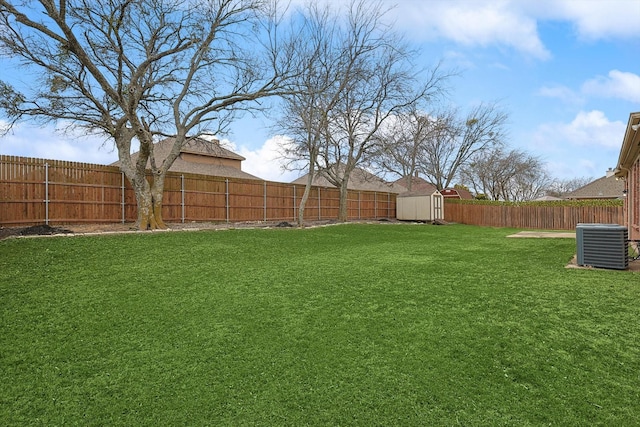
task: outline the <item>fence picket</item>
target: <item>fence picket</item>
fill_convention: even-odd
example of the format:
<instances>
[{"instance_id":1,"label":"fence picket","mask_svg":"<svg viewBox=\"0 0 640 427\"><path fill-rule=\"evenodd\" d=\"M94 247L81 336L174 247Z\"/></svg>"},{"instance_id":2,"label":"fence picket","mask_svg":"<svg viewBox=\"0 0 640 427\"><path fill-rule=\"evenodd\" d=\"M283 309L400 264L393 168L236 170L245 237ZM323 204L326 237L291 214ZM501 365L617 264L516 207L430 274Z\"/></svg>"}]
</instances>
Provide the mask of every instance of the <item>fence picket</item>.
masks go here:
<instances>
[{"instance_id":1,"label":"fence picket","mask_svg":"<svg viewBox=\"0 0 640 427\"><path fill-rule=\"evenodd\" d=\"M523 206L470 204L451 202L445 200L444 217L446 221L465 224L483 226L549 230L575 230L578 223L603 223L624 225L623 206L564 206L555 204L551 206Z\"/></svg>"},{"instance_id":2,"label":"fence picket","mask_svg":"<svg viewBox=\"0 0 640 427\"><path fill-rule=\"evenodd\" d=\"M19 226L47 223L55 224L132 222L136 220L136 204L133 189L118 167L74 162L0 155L0 226ZM296 220L296 211L302 192L297 192L294 184L177 173L169 173L166 178L163 202L163 219L168 222L223 222ZM355 199L359 206L351 206L354 200L350 200L350 218L379 219L378 213L383 213L385 218L395 217L395 194L385 193L386 197L378 197L372 192L364 192ZM306 219L336 219L338 213L339 195L336 188L314 187L312 194L318 197L310 197L305 214Z\"/></svg>"}]
</instances>

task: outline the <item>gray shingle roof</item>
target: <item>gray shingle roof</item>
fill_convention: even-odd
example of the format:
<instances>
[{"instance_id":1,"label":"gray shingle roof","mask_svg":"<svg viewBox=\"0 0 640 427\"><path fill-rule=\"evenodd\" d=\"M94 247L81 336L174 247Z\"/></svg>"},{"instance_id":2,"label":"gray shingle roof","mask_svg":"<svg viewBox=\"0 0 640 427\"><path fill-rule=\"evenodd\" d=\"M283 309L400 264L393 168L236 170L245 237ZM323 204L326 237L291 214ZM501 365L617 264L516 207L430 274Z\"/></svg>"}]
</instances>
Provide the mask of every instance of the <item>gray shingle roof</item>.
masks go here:
<instances>
[{"instance_id":1,"label":"gray shingle roof","mask_svg":"<svg viewBox=\"0 0 640 427\"><path fill-rule=\"evenodd\" d=\"M624 182L620 180L616 180L616 176L604 176L566 195L565 198L572 199L608 199L623 198Z\"/></svg>"},{"instance_id":2,"label":"gray shingle roof","mask_svg":"<svg viewBox=\"0 0 640 427\"><path fill-rule=\"evenodd\" d=\"M428 182L423 178L415 176L411 178L411 193L415 195L425 195L423 194L431 195L437 191L437 187L434 185ZM403 177L395 181L394 184L403 188L403 192L408 192L409 183L407 178Z\"/></svg>"},{"instance_id":3,"label":"gray shingle roof","mask_svg":"<svg viewBox=\"0 0 640 427\"><path fill-rule=\"evenodd\" d=\"M261 180L261 178L255 176L247 173L238 168L228 165L229 161L236 161L240 164L245 158L223 147L216 141L211 142L200 139L194 139L186 144L181 150L181 153L197 156L202 156L202 162L187 160L179 156L168 170L172 172L200 174L204 175L234 178ZM165 159L171 149L175 139L171 137L154 144L154 154L157 159ZM137 160L138 152L131 155L133 162ZM112 163L119 167L119 161Z\"/></svg>"},{"instance_id":4,"label":"gray shingle roof","mask_svg":"<svg viewBox=\"0 0 640 427\"><path fill-rule=\"evenodd\" d=\"M349 190L370 191L396 193L400 193L406 191L405 187L398 186L392 183L389 183L374 175L360 168L356 168L352 172L347 186ZM323 187L336 187L330 183L322 172L320 172L315 175L312 185ZM306 174L291 182L293 184L302 185L306 185L308 174Z\"/></svg>"}]
</instances>

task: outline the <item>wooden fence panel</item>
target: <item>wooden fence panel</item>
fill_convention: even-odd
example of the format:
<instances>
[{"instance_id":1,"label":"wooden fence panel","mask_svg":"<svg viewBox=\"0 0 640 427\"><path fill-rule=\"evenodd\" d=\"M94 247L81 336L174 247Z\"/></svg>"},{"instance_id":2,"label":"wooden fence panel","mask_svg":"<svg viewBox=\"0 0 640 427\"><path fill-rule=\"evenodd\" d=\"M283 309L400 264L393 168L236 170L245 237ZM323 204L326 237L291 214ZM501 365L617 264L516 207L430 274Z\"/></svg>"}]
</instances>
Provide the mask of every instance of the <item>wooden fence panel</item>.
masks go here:
<instances>
[{"instance_id":1,"label":"wooden fence panel","mask_svg":"<svg viewBox=\"0 0 640 427\"><path fill-rule=\"evenodd\" d=\"M227 215L226 211L227 199L226 194L227 184L224 178L216 177L205 177L198 175L184 174L184 192L185 222L195 222L200 221L221 222L226 221ZM176 218L173 222L177 222L181 218Z\"/></svg>"},{"instance_id":2,"label":"wooden fence panel","mask_svg":"<svg viewBox=\"0 0 640 427\"><path fill-rule=\"evenodd\" d=\"M473 225L530 229L567 230L575 230L578 223L603 223L624 225L623 206L582 206L574 205L570 206L554 205L547 206L541 205L523 205L519 206L472 204L445 202L444 215L446 221Z\"/></svg>"},{"instance_id":3,"label":"wooden fence panel","mask_svg":"<svg viewBox=\"0 0 640 427\"><path fill-rule=\"evenodd\" d=\"M71 162L0 155L0 225L8 226L50 223L65 224L88 223L132 222L136 220L136 203L134 191L118 167ZM305 186L254 180L238 179L169 172L166 177L163 198L163 219L168 222L190 222L203 221L220 222L297 220L298 208ZM348 212L350 219L395 218L395 194L349 191ZM339 207L339 192L336 188L313 187L305 209L305 221L337 219Z\"/></svg>"},{"instance_id":4,"label":"wooden fence panel","mask_svg":"<svg viewBox=\"0 0 640 427\"><path fill-rule=\"evenodd\" d=\"M295 221L297 218L296 214L297 212L294 198L295 186L293 185L270 182L266 184L267 218L272 221Z\"/></svg>"}]
</instances>

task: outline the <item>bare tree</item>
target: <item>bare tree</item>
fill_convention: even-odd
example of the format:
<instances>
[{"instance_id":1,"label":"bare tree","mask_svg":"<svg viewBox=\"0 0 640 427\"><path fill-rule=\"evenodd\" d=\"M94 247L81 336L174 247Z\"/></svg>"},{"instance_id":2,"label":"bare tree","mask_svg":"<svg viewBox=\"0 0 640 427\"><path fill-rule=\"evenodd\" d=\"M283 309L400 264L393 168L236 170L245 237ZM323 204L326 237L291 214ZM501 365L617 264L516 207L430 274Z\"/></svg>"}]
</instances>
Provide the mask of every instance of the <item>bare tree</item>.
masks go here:
<instances>
[{"instance_id":1,"label":"bare tree","mask_svg":"<svg viewBox=\"0 0 640 427\"><path fill-rule=\"evenodd\" d=\"M567 194L572 192L592 182L595 179L591 177L577 177L579 178L561 179L554 179L550 184L546 190L546 195L562 198Z\"/></svg>"},{"instance_id":2,"label":"bare tree","mask_svg":"<svg viewBox=\"0 0 640 427\"><path fill-rule=\"evenodd\" d=\"M41 84L26 94L20 93L7 82L1 83L0 105L14 122L21 119L62 122L73 128L82 128L113 141L117 149L121 168L135 190L138 212L137 226L143 229L165 227L161 213L165 177L183 145L201 135L223 133L236 112L250 107L249 102L280 93L292 69L292 46L277 43L278 22L273 9L267 9L265 0L198 0L187 3L177 0L74 1L30 0L20 1L0 0L0 48L3 54L19 59L27 66L40 72ZM175 138L171 151L165 158L156 157L153 142L167 135ZM139 155L135 161L130 157L133 140L140 142Z\"/></svg>"},{"instance_id":3,"label":"bare tree","mask_svg":"<svg viewBox=\"0 0 640 427\"><path fill-rule=\"evenodd\" d=\"M281 147L282 156L287 162L285 167L290 170L308 170L307 179L304 192L298 210L298 225L304 227L304 212L316 173L317 160L322 140L326 136L328 127L327 112L335 108L341 92L340 87L339 73L341 66L341 59L334 48L335 40L338 35L336 23L328 7L323 7L315 3L309 3L300 19L303 23L296 55L303 60L305 65L295 80L296 90L284 96L279 118L276 125L277 129L285 132L290 139Z\"/></svg>"},{"instance_id":4,"label":"bare tree","mask_svg":"<svg viewBox=\"0 0 640 427\"><path fill-rule=\"evenodd\" d=\"M385 174L390 173L399 178L404 178L408 191L412 191L414 180L421 168L419 163L429 134L433 129L428 116L419 112L415 108L405 114L396 115L384 126L380 130L377 137L376 149L373 156L375 167Z\"/></svg>"},{"instance_id":5,"label":"bare tree","mask_svg":"<svg viewBox=\"0 0 640 427\"><path fill-rule=\"evenodd\" d=\"M323 101L314 105L320 107L310 116L308 110L300 110L309 117L313 116L322 120L306 120L314 126L307 135L313 135L314 150L310 150L309 139L304 140L301 154L308 156L310 172L315 168L340 190L339 221L347 220L347 196L349 179L356 167L366 161L374 148L377 134L382 124L395 114L411 106L419 99L426 99L439 93L443 82L446 77L437 67L424 74L417 72L411 63L412 53L399 35L382 21L385 13L380 2L371 3L364 0L356 0L349 5L346 19L342 20L339 13L333 13L330 17L331 26L319 26L317 31L329 31L332 35L323 66L331 70L331 78L321 80L306 96L307 104L312 104L309 94Z\"/></svg>"},{"instance_id":6,"label":"bare tree","mask_svg":"<svg viewBox=\"0 0 640 427\"><path fill-rule=\"evenodd\" d=\"M417 109L394 116L393 124L387 126L380 131L376 163L381 169L406 179L410 185L413 176L422 173L426 180L441 190L450 186L457 177L460 171L474 155L503 145L506 132L504 128L508 117L495 103L489 104L483 103L472 109L466 116L462 116L457 108L449 108L429 113Z\"/></svg>"},{"instance_id":7,"label":"bare tree","mask_svg":"<svg viewBox=\"0 0 640 427\"><path fill-rule=\"evenodd\" d=\"M427 180L441 190L450 186L462 167L476 154L502 146L506 137L505 125L508 119L508 114L501 110L496 103L481 103L469 111L465 116L461 116L457 109L449 109L424 117L430 127L429 131L425 133L426 139L423 144L419 161L419 170L425 174Z\"/></svg>"},{"instance_id":8,"label":"bare tree","mask_svg":"<svg viewBox=\"0 0 640 427\"><path fill-rule=\"evenodd\" d=\"M502 148L495 149L481 152L475 155L471 161L462 170L462 179L466 182L475 190L476 194L484 194L491 200L520 201L531 200L543 195L546 188L549 184L550 180L542 161L538 158L521 150L514 149L506 151Z\"/></svg>"}]
</instances>

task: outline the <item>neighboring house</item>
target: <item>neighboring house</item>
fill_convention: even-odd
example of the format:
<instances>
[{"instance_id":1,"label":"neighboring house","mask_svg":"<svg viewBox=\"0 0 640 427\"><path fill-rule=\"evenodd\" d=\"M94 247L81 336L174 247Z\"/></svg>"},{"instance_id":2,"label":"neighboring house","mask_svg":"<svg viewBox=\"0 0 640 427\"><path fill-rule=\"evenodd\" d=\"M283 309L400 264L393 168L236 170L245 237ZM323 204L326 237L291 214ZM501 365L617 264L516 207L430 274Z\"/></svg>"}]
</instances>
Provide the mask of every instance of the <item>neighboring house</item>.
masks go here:
<instances>
[{"instance_id":1,"label":"neighboring house","mask_svg":"<svg viewBox=\"0 0 640 427\"><path fill-rule=\"evenodd\" d=\"M533 200L534 201L557 201L566 200L561 198L553 196L545 195L546 196L539 197Z\"/></svg>"},{"instance_id":2,"label":"neighboring house","mask_svg":"<svg viewBox=\"0 0 640 427\"><path fill-rule=\"evenodd\" d=\"M619 178L624 184L625 198L624 210L625 224L628 228L630 240L640 240L640 112L630 114L619 157L617 166L615 170L615 176Z\"/></svg>"},{"instance_id":3,"label":"neighboring house","mask_svg":"<svg viewBox=\"0 0 640 427\"><path fill-rule=\"evenodd\" d=\"M459 199L465 199L470 200L474 198L470 191L465 189L453 188L448 188L440 191L444 198Z\"/></svg>"},{"instance_id":4,"label":"neighboring house","mask_svg":"<svg viewBox=\"0 0 640 427\"><path fill-rule=\"evenodd\" d=\"M404 177L397 180L392 183L397 186L402 187L404 191L416 192L426 194L431 194L437 191L437 187L424 179L418 176L412 176L410 186L408 177ZM409 190L409 185L411 188Z\"/></svg>"},{"instance_id":5,"label":"neighboring house","mask_svg":"<svg viewBox=\"0 0 640 427\"><path fill-rule=\"evenodd\" d=\"M179 155L169 169L172 172L197 174L222 177L260 180L262 179L242 171L241 164L245 158L222 147L217 139L211 142L200 139L194 139L187 143L181 150ZM174 138L168 138L154 144L153 149L157 159L165 159L171 149L174 142ZM131 157L134 163L137 158L139 153L133 153ZM120 162L118 161L111 165L119 166Z\"/></svg>"},{"instance_id":6,"label":"neighboring house","mask_svg":"<svg viewBox=\"0 0 640 427\"><path fill-rule=\"evenodd\" d=\"M370 191L396 193L402 193L407 189L394 183L389 183L374 175L360 168L355 168L352 172L347 187L349 190L362 191ZM331 184L323 171L315 173L312 185L322 187L335 187L335 185ZM308 173L291 182L292 184L301 185L306 185L308 177Z\"/></svg>"},{"instance_id":7,"label":"neighboring house","mask_svg":"<svg viewBox=\"0 0 640 427\"><path fill-rule=\"evenodd\" d=\"M597 199L622 199L624 196L624 182L615 177L614 171L610 169L605 176L595 180L588 184L565 195L566 199L578 200Z\"/></svg>"}]
</instances>

